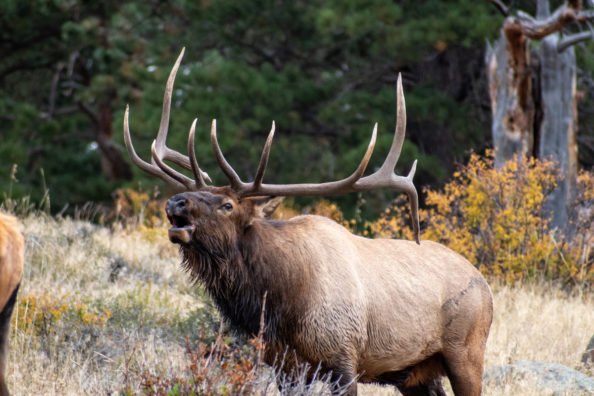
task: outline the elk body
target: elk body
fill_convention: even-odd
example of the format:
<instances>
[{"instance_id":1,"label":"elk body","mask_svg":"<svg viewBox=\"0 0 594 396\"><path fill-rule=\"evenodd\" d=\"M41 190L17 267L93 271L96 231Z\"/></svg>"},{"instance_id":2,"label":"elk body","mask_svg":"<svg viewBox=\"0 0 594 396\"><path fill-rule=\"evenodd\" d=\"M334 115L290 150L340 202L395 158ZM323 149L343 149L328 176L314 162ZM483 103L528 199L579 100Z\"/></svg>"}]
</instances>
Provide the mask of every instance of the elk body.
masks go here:
<instances>
[{"instance_id":1,"label":"elk body","mask_svg":"<svg viewBox=\"0 0 594 396\"><path fill-rule=\"evenodd\" d=\"M223 315L237 331L252 335L258 334L265 295L264 324L265 360L272 365L284 356L282 369L289 373L302 362L329 374L347 394L357 394L357 381L396 385L404 395L445 395L440 378L446 374L456 395L477 395L481 392L484 352L492 317L492 295L484 278L467 260L446 247L430 241L418 241L417 193L412 183L415 165L407 177L397 176L393 172L404 139L405 125L404 99L400 77L397 86L397 125L391 149L382 167L370 176L363 176L374 147L377 125L366 153L355 172L343 180L318 184L271 185L262 183L274 132L274 125L266 142L254 182L243 183L224 157L217 142L216 121L211 127L211 142L217 159L231 186L217 187L207 185L208 175L200 169L194 154L195 120L190 130L187 157L165 146L174 78L183 54L183 50L170 75L165 93L161 126L153 146L151 164L138 157L131 143L127 109L124 120L124 135L129 154L138 166L183 191L169 199L166 209L171 225L169 236L171 241L180 245L184 265L193 277L204 285ZM282 196L339 194L351 191L365 191L377 188L392 188L406 192L410 200L416 241L363 238L352 234L345 228L326 218L308 215L282 221L268 219ZM194 178L189 178L165 164L165 159L193 172Z\"/></svg>"},{"instance_id":2,"label":"elk body","mask_svg":"<svg viewBox=\"0 0 594 396\"><path fill-rule=\"evenodd\" d=\"M17 229L16 219L12 217L0 213L0 396L9 396L8 389L5 380L5 375L8 351L8 344L10 320L15 303L23 271L24 255L24 244L23 237Z\"/></svg>"}]
</instances>

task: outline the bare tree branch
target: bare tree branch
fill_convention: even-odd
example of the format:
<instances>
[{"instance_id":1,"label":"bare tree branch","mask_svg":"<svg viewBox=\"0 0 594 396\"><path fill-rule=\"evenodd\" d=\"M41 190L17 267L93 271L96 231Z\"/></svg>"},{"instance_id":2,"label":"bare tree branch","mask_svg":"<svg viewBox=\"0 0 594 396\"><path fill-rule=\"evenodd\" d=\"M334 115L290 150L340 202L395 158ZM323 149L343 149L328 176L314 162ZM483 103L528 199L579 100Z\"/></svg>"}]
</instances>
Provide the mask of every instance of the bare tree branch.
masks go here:
<instances>
[{"instance_id":1,"label":"bare tree branch","mask_svg":"<svg viewBox=\"0 0 594 396\"><path fill-rule=\"evenodd\" d=\"M508 17L504 24L504 28L509 38L520 34L531 39L541 39L553 33L558 32L571 23L576 22L586 22L594 18L594 10L579 10L567 5L561 5L553 14L546 18L542 19L536 19L529 15L520 11L516 17Z\"/></svg>"},{"instance_id":2,"label":"bare tree branch","mask_svg":"<svg viewBox=\"0 0 594 396\"><path fill-rule=\"evenodd\" d=\"M60 108L55 108L51 114L47 112L41 112L39 115L40 119L45 119L52 118L57 116L68 115L76 113L81 110L80 109L78 105L66 105L68 106L58 107Z\"/></svg>"},{"instance_id":3,"label":"bare tree branch","mask_svg":"<svg viewBox=\"0 0 594 396\"><path fill-rule=\"evenodd\" d=\"M493 5L499 10L501 14L507 17L509 14L509 7L508 7L500 0L490 0Z\"/></svg>"},{"instance_id":4,"label":"bare tree branch","mask_svg":"<svg viewBox=\"0 0 594 396\"><path fill-rule=\"evenodd\" d=\"M537 23L537 19L523 10L518 10L516 13L516 18L522 21L523 22L531 24ZM545 19L547 18L542 18Z\"/></svg>"},{"instance_id":5,"label":"bare tree branch","mask_svg":"<svg viewBox=\"0 0 594 396\"><path fill-rule=\"evenodd\" d=\"M517 18L509 18L506 22L506 29L518 30L527 37L533 39L541 39L553 33L560 31L568 24L577 20L577 16L574 10L565 6L563 6L558 9L549 17L542 20L539 20L523 18L520 20Z\"/></svg>"},{"instance_id":6,"label":"bare tree branch","mask_svg":"<svg viewBox=\"0 0 594 396\"><path fill-rule=\"evenodd\" d=\"M78 110L78 106L76 105L68 105L70 106L66 106L59 108L55 109L54 114L55 116L66 115L72 114L77 112Z\"/></svg>"},{"instance_id":7,"label":"bare tree branch","mask_svg":"<svg viewBox=\"0 0 594 396\"><path fill-rule=\"evenodd\" d=\"M594 19L594 10L583 10L585 11L580 11L577 16L577 21L580 22L585 22Z\"/></svg>"},{"instance_id":8,"label":"bare tree branch","mask_svg":"<svg viewBox=\"0 0 594 396\"><path fill-rule=\"evenodd\" d=\"M80 109L86 114L87 114L92 121L95 125L99 125L100 123L100 119L99 114L95 111L87 104L82 101L78 101L77 103Z\"/></svg>"},{"instance_id":9,"label":"bare tree branch","mask_svg":"<svg viewBox=\"0 0 594 396\"><path fill-rule=\"evenodd\" d=\"M61 62L59 62L56 68L56 71L52 80L49 98L48 103L48 110L45 114L46 118L52 118L55 110L55 106L57 95L58 87L60 79L60 76L65 65Z\"/></svg>"},{"instance_id":10,"label":"bare tree branch","mask_svg":"<svg viewBox=\"0 0 594 396\"><path fill-rule=\"evenodd\" d=\"M546 18L550 16L550 1L548 0L537 0L537 11L536 15L538 19L542 19Z\"/></svg>"},{"instance_id":11,"label":"bare tree branch","mask_svg":"<svg viewBox=\"0 0 594 396\"><path fill-rule=\"evenodd\" d=\"M68 65L67 70L67 76L69 80L70 81L74 82L74 69L77 59L78 61L79 55L79 51L77 50L71 53L69 57ZM68 88L65 92L65 96L70 96L73 92L76 87L76 85L68 85L67 88Z\"/></svg>"},{"instance_id":12,"label":"bare tree branch","mask_svg":"<svg viewBox=\"0 0 594 396\"><path fill-rule=\"evenodd\" d=\"M594 32L581 32L579 33L573 34L565 37L558 42L557 47L557 51L560 52L564 51L565 49L578 43L585 41L589 39L594 39Z\"/></svg>"}]
</instances>

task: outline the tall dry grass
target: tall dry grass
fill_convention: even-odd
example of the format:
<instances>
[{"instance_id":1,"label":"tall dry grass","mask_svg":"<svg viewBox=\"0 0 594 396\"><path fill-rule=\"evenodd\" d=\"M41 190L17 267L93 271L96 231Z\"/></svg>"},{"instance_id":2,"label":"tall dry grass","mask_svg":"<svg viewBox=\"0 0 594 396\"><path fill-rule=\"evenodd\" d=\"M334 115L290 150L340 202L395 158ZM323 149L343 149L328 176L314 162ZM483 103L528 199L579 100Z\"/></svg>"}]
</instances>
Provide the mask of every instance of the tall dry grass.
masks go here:
<instances>
[{"instance_id":1,"label":"tall dry grass","mask_svg":"<svg viewBox=\"0 0 594 396\"><path fill-rule=\"evenodd\" d=\"M581 362L581 356L594 332L594 294L577 292L568 294L551 285L540 284L512 287L494 285L495 313L487 346L486 359L486 366L491 367L511 363L522 360L529 360L559 363L594 377L593 367L586 368ZM518 378L509 380L498 386L489 383L485 390L485 395L537 395L554 394L535 387L529 379Z\"/></svg>"},{"instance_id":2,"label":"tall dry grass","mask_svg":"<svg viewBox=\"0 0 594 396\"><path fill-rule=\"evenodd\" d=\"M176 249L167 241L164 234L150 230L146 231L112 230L85 222L66 219L56 219L43 215L34 215L23 219L27 244L26 259L26 270L13 322L16 326L12 334L9 373L9 381L17 395L59 395L104 394L125 389L129 385L136 391L134 374L145 367L178 369L184 358L184 349L180 336L208 327L212 321L211 310L207 309L200 291L189 284L184 274L178 269ZM90 320L83 313L109 317L103 322ZM86 312L80 313L81 304Z\"/></svg>"},{"instance_id":3,"label":"tall dry grass","mask_svg":"<svg viewBox=\"0 0 594 396\"><path fill-rule=\"evenodd\" d=\"M219 322L216 311L199 287L192 285L180 269L177 249L167 240L165 228L108 228L70 219L58 219L35 213L22 218L27 243L26 270L13 323L8 372L9 385L16 395L151 394L146 378L181 378L188 370L187 346L207 345L216 339ZM587 372L580 364L580 356L594 331L594 294L567 294L550 285L540 284L515 287L494 285L495 315L486 355L486 367L522 360L557 362ZM504 384L486 386L486 395L540 395L520 380L511 379ZM264 367L258 373L257 390L275 395L274 376ZM396 394L394 390L367 385L359 387L363 395ZM233 348L246 348L243 344L225 335L225 344ZM325 393L324 387L317 387L309 393Z\"/></svg>"}]
</instances>

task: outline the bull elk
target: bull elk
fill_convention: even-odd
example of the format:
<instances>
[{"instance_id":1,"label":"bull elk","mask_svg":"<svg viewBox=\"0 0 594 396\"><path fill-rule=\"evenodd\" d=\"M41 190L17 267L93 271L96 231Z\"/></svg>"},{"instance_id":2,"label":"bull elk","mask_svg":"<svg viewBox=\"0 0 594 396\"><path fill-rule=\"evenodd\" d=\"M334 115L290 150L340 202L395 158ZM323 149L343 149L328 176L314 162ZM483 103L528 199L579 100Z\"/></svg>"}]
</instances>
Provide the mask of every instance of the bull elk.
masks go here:
<instances>
[{"instance_id":1,"label":"bull elk","mask_svg":"<svg viewBox=\"0 0 594 396\"><path fill-rule=\"evenodd\" d=\"M0 213L0 396L8 396L9 394L5 378L6 367L8 351L8 346L10 319L14 308L23 270L24 256L24 244L23 237L17 229L16 219L10 216Z\"/></svg>"},{"instance_id":2,"label":"bull elk","mask_svg":"<svg viewBox=\"0 0 594 396\"><path fill-rule=\"evenodd\" d=\"M264 312L265 361L272 365L288 349L290 357L281 368L288 373L299 363L330 374L335 383L334 391L343 390L352 395L357 394L357 382L395 385L404 395L445 395L440 378L446 374L456 395L480 395L485 346L492 318L492 296L488 285L478 270L460 255L437 243L419 240L417 192L412 182L416 161L407 177L393 174L405 135L405 104L400 75L397 82L397 121L392 146L383 165L371 175L363 176L375 145L377 124L362 160L352 175L342 180L315 184L263 184L275 127L273 122L253 182L243 182L223 155L217 139L216 119L212 123L210 138L215 157L230 184L223 187L209 185L210 177L199 167L194 148L196 119L190 129L186 156L166 146L173 83L183 55L183 49L170 74L166 87L159 131L152 147L152 161L147 163L137 155L131 141L127 107L124 118L125 144L133 162L143 170L162 179L181 192L167 200L166 211L170 224L169 239L180 246L184 266L193 278L203 284L222 314L236 331L251 335L258 335L265 294L267 303ZM336 222L319 216L305 215L282 221L269 219L282 196L317 196L378 189L389 188L406 192L410 201L416 241L363 238L352 234ZM192 179L164 162L169 161L193 173Z\"/></svg>"}]
</instances>

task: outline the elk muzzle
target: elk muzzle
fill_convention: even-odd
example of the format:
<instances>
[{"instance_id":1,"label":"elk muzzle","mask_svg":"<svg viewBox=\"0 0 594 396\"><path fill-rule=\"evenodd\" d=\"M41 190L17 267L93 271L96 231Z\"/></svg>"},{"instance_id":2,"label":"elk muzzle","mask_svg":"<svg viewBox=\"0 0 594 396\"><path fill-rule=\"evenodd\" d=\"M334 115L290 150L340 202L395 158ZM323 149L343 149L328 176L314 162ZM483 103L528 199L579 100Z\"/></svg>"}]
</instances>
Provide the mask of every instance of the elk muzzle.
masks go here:
<instances>
[{"instance_id":1,"label":"elk muzzle","mask_svg":"<svg viewBox=\"0 0 594 396\"><path fill-rule=\"evenodd\" d=\"M172 226L168 232L169 238L172 243L185 244L189 243L191 241L194 227L191 223L190 216L190 201L182 194L178 194L168 200L166 206L166 214Z\"/></svg>"}]
</instances>

